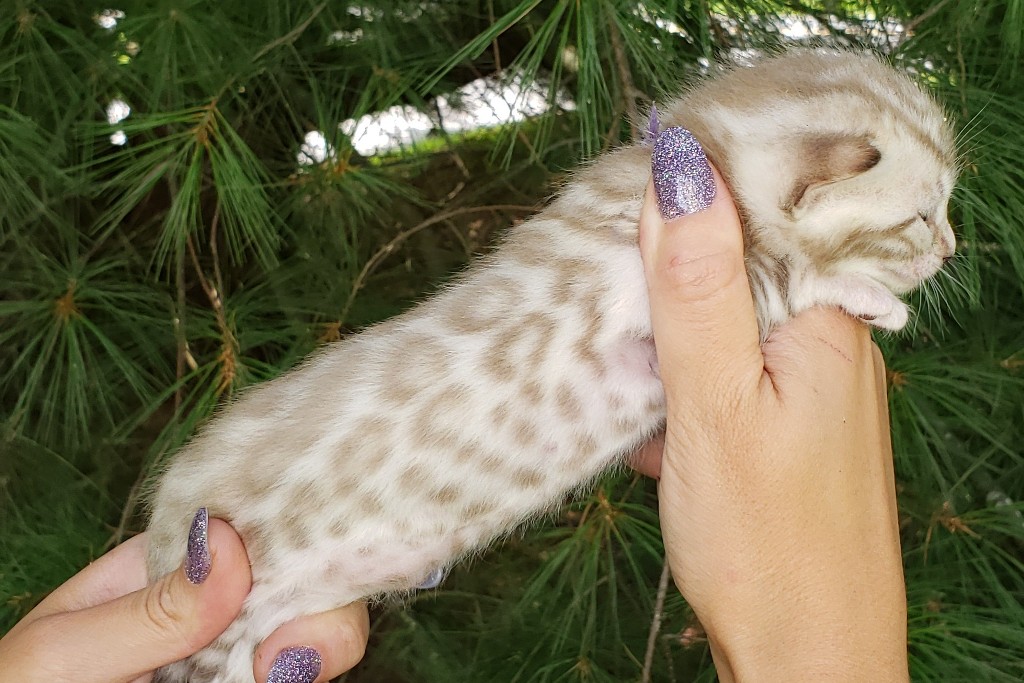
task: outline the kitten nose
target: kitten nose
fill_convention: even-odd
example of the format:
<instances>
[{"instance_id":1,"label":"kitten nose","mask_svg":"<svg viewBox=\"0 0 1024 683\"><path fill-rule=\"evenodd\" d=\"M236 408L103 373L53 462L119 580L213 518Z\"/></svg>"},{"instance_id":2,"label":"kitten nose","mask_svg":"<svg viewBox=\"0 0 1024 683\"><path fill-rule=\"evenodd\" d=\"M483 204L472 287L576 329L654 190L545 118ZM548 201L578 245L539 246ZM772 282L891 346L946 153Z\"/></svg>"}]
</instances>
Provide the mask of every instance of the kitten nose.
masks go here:
<instances>
[{"instance_id":1,"label":"kitten nose","mask_svg":"<svg viewBox=\"0 0 1024 683\"><path fill-rule=\"evenodd\" d=\"M938 251L938 255L942 258L943 262L947 262L952 259L955 253L955 242L951 242L946 240L942 240L939 245Z\"/></svg>"},{"instance_id":2,"label":"kitten nose","mask_svg":"<svg viewBox=\"0 0 1024 683\"><path fill-rule=\"evenodd\" d=\"M942 258L943 262L947 262L955 255L956 241L955 235L947 220L943 220L940 224L936 226L935 238L937 255Z\"/></svg>"}]
</instances>

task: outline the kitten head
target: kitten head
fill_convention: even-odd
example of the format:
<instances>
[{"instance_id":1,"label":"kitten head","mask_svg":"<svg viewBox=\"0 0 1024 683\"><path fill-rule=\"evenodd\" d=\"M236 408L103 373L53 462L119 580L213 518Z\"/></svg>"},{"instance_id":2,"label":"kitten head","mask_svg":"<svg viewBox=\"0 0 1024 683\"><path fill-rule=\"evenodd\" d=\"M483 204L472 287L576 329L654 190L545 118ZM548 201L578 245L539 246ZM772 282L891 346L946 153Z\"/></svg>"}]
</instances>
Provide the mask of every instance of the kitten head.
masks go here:
<instances>
[{"instance_id":1,"label":"kitten head","mask_svg":"<svg viewBox=\"0 0 1024 683\"><path fill-rule=\"evenodd\" d=\"M774 326L797 312L818 304L839 305L854 315L887 329L898 329L906 323L907 309L895 296L910 291L937 272L954 251L955 239L946 214L957 171L952 134L940 107L910 79L872 56L844 51L800 50L734 69L693 90L669 110L666 124L690 127L730 185L744 219L752 285L765 313L762 328Z\"/></svg>"},{"instance_id":2,"label":"kitten head","mask_svg":"<svg viewBox=\"0 0 1024 683\"><path fill-rule=\"evenodd\" d=\"M803 135L794 141L802 173L779 203L780 227L799 237L797 258L807 257L807 267L824 276L856 272L877 282L896 294L908 292L936 273L955 250L955 237L947 218L948 204L956 176L952 147L921 133L912 123L904 121L895 126L881 124L872 133Z\"/></svg>"}]
</instances>

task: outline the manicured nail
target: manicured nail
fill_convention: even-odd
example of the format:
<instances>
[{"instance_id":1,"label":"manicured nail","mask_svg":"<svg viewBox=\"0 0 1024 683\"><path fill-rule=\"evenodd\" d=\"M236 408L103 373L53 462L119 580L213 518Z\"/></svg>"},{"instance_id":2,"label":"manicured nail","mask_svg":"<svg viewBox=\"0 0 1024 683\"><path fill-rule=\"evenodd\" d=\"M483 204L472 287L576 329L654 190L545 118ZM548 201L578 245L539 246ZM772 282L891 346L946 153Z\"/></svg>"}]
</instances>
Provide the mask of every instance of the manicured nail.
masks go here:
<instances>
[{"instance_id":1,"label":"manicured nail","mask_svg":"<svg viewBox=\"0 0 1024 683\"><path fill-rule=\"evenodd\" d=\"M446 575L443 567L440 567L433 570L417 587L417 589L424 590L435 588L441 584Z\"/></svg>"},{"instance_id":2,"label":"manicured nail","mask_svg":"<svg viewBox=\"0 0 1024 683\"><path fill-rule=\"evenodd\" d=\"M206 580L211 570L211 558L208 545L208 512L206 507L201 507L193 519L188 538L185 572L187 579L193 584L201 584Z\"/></svg>"},{"instance_id":3,"label":"manicured nail","mask_svg":"<svg viewBox=\"0 0 1024 683\"><path fill-rule=\"evenodd\" d=\"M321 656L315 649L303 646L297 646L282 650L277 656L271 668L266 683L312 683L320 673L322 664Z\"/></svg>"},{"instance_id":4,"label":"manicured nail","mask_svg":"<svg viewBox=\"0 0 1024 683\"><path fill-rule=\"evenodd\" d=\"M656 138L652 158L652 171L659 208L664 219L668 220L705 210L710 206L715 196L715 182L707 156L697 140L688 130L678 127L672 127L661 131Z\"/></svg>"},{"instance_id":5,"label":"manicured nail","mask_svg":"<svg viewBox=\"0 0 1024 683\"><path fill-rule=\"evenodd\" d=\"M657 111L656 105L652 102L647 128L644 132L643 137L643 143L649 145L653 146L660 132L660 123Z\"/></svg>"}]
</instances>

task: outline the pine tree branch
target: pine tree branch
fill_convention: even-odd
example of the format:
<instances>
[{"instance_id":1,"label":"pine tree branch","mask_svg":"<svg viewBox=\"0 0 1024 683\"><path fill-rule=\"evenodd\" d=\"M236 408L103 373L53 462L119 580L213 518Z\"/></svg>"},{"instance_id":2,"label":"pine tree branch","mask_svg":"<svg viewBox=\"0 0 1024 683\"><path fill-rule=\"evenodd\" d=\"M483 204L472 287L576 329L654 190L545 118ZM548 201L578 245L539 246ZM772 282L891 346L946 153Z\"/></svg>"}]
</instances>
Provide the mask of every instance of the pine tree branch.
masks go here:
<instances>
[{"instance_id":1,"label":"pine tree branch","mask_svg":"<svg viewBox=\"0 0 1024 683\"><path fill-rule=\"evenodd\" d=\"M186 237L186 243L191 262L198 278L201 287L210 301L215 313L219 310L220 306L219 296L215 288L211 286L199 262L197 253L192 240L191 235Z\"/></svg>"},{"instance_id":2,"label":"pine tree branch","mask_svg":"<svg viewBox=\"0 0 1024 683\"><path fill-rule=\"evenodd\" d=\"M958 23L956 31L956 50L957 62L959 69L959 91L961 102L961 112L965 119L969 117L969 109L967 101L967 71L963 53L963 44L961 26Z\"/></svg>"},{"instance_id":3,"label":"pine tree branch","mask_svg":"<svg viewBox=\"0 0 1024 683\"><path fill-rule=\"evenodd\" d=\"M210 283L202 269L191 236L189 234L186 239L187 248L196 274L214 312L221 338L222 348L218 358L221 368L221 378L217 390L219 394L231 386L236 374L237 364L237 341L228 324L222 297L218 288ZM211 229L211 234L214 238L216 234L216 221L219 211L215 211L214 218ZM216 278L220 278L219 267L215 263Z\"/></svg>"},{"instance_id":4,"label":"pine tree branch","mask_svg":"<svg viewBox=\"0 0 1024 683\"><path fill-rule=\"evenodd\" d=\"M623 104L630 124L632 140L639 140L642 133L640 123L639 111L636 102L638 91L633 80L628 57L625 50L621 34L617 25L613 19L609 18L608 27L614 59L618 73L622 91Z\"/></svg>"},{"instance_id":5,"label":"pine tree branch","mask_svg":"<svg viewBox=\"0 0 1024 683\"><path fill-rule=\"evenodd\" d=\"M664 608L670 574L669 562L666 554L663 563L662 571L659 581L651 624L649 631L641 679L641 683L650 683L652 672L654 653L663 618Z\"/></svg>"},{"instance_id":6,"label":"pine tree branch","mask_svg":"<svg viewBox=\"0 0 1024 683\"><path fill-rule=\"evenodd\" d=\"M607 152L611 149L617 146L621 127L621 116L616 116L608 130L604 136L604 142L601 149L601 155Z\"/></svg>"},{"instance_id":7,"label":"pine tree branch","mask_svg":"<svg viewBox=\"0 0 1024 683\"><path fill-rule=\"evenodd\" d=\"M347 317L358 293L363 286L367 278L380 264L383 260L394 252L400 244L415 234L438 223L442 223L456 216L471 213L487 211L519 211L528 212L535 211L537 207L511 204L507 205L497 204L472 207L463 207L434 215L413 227L400 233L374 253L361 270L354 282L349 296L338 319L343 323Z\"/></svg>"},{"instance_id":8,"label":"pine tree branch","mask_svg":"<svg viewBox=\"0 0 1024 683\"><path fill-rule=\"evenodd\" d=\"M134 516L142 490L142 486L146 479L149 472L147 468L140 468L135 480L130 489L124 505L123 505L117 526L104 548L106 550L120 544L125 540L128 529L128 523Z\"/></svg>"},{"instance_id":9,"label":"pine tree branch","mask_svg":"<svg viewBox=\"0 0 1024 683\"><path fill-rule=\"evenodd\" d=\"M175 382L177 387L174 394L174 402L175 416L179 415L183 399L182 394L182 383L188 350L185 332L185 311L186 295L185 288L184 255L179 247L175 265L175 281L176 297L175 312L173 318L173 324L176 341Z\"/></svg>"},{"instance_id":10,"label":"pine tree branch","mask_svg":"<svg viewBox=\"0 0 1024 683\"><path fill-rule=\"evenodd\" d=\"M219 262L219 255L217 243L219 220L221 211L221 207L218 201L215 206L214 213L211 222L209 241L209 245L211 249L211 256L213 264L214 275L214 279L217 292L224 292L224 287L223 280Z\"/></svg>"},{"instance_id":11,"label":"pine tree branch","mask_svg":"<svg viewBox=\"0 0 1024 683\"><path fill-rule=\"evenodd\" d=\"M496 73L500 73L502 70L502 66L498 40L498 36L495 36L492 42L492 52L494 60ZM494 11L494 7L493 0L488 0L488 20L490 25L494 25L496 19Z\"/></svg>"},{"instance_id":12,"label":"pine tree branch","mask_svg":"<svg viewBox=\"0 0 1024 683\"><path fill-rule=\"evenodd\" d=\"M314 20L326 7L328 3L325 0L315 7L308 17L288 33L270 42L261 49L250 60L254 63L278 47L294 43L305 31Z\"/></svg>"},{"instance_id":13,"label":"pine tree branch","mask_svg":"<svg viewBox=\"0 0 1024 683\"><path fill-rule=\"evenodd\" d=\"M941 0L914 18L907 22L903 31L904 40L910 37L911 33L922 23L929 19L941 10L944 6L948 4L950 0Z\"/></svg>"}]
</instances>

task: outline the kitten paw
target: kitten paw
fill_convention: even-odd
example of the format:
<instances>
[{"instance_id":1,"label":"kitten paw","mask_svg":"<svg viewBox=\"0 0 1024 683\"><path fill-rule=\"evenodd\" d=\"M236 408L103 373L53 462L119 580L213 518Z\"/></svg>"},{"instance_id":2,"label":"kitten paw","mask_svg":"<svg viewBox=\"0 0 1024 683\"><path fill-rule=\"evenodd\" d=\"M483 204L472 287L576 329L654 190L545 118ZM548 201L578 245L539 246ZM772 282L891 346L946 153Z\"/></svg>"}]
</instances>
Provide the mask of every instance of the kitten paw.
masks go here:
<instances>
[{"instance_id":1,"label":"kitten paw","mask_svg":"<svg viewBox=\"0 0 1024 683\"><path fill-rule=\"evenodd\" d=\"M898 305L894 305L890 312L882 315L868 314L859 314L849 311L861 320L875 327L892 331L899 331L907 324L909 317L909 309L903 302L896 300Z\"/></svg>"},{"instance_id":2,"label":"kitten paw","mask_svg":"<svg viewBox=\"0 0 1024 683\"><path fill-rule=\"evenodd\" d=\"M855 282L853 283L843 283L848 285L844 297L838 301L839 306L849 314L875 327L896 332L903 328L909 320L909 308L893 294L886 289L872 282Z\"/></svg>"},{"instance_id":3,"label":"kitten paw","mask_svg":"<svg viewBox=\"0 0 1024 683\"><path fill-rule=\"evenodd\" d=\"M811 277L804 281L792 301L794 314L817 305L838 306L851 315L875 327L897 332L907 324L909 317L909 307L885 287L868 278L851 275L829 277Z\"/></svg>"}]
</instances>

